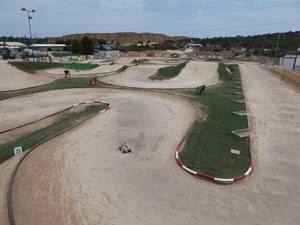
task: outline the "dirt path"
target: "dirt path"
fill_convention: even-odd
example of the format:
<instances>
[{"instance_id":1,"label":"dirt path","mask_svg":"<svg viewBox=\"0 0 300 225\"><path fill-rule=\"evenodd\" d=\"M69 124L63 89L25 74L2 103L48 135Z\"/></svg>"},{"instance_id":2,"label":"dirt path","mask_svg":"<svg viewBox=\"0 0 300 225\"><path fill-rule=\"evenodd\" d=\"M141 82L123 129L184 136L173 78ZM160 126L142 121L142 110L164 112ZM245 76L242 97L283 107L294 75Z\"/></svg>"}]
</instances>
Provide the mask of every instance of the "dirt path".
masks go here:
<instances>
[{"instance_id":1,"label":"dirt path","mask_svg":"<svg viewBox=\"0 0 300 225\"><path fill-rule=\"evenodd\" d=\"M266 204L266 206L263 210L264 217L261 221L271 224L279 223L286 224L297 224L300 218L299 214L300 208L300 151L300 89L282 79L277 75L270 72L269 70L262 66L247 64L240 64L240 69L243 79L244 88L246 93L247 104L250 112L252 144L256 164L252 184L253 189Z\"/></svg>"},{"instance_id":2,"label":"dirt path","mask_svg":"<svg viewBox=\"0 0 300 225\"><path fill-rule=\"evenodd\" d=\"M160 93L119 90L81 89L54 91L27 96L33 103L31 113L27 113L20 120L29 119L47 111L62 107L63 103L67 105L86 100L100 100L112 103L112 109L95 117L81 126L41 146L32 153L21 167L16 179L13 193L15 218L17 224L139 224L298 224L300 219L299 212L300 200L299 167L300 95L299 90L270 72L260 65L252 64L240 64L240 68L251 121L251 132L255 164L253 174L242 182L231 185L217 185L193 177L178 167L174 155L176 146L196 115L192 105L183 99ZM25 96L13 99L14 103L8 107L10 103L0 102L0 106L5 109L4 119L15 120L19 115L9 117L9 108L21 107L30 102L25 100ZM0 166L1 180L6 181L16 157ZM133 150L132 154L121 154L117 149L119 141L126 141ZM6 196L1 194L1 224L8 224L4 201ZM6 186L7 182L1 182L1 188ZM216 71L211 70L212 77Z\"/></svg>"}]
</instances>

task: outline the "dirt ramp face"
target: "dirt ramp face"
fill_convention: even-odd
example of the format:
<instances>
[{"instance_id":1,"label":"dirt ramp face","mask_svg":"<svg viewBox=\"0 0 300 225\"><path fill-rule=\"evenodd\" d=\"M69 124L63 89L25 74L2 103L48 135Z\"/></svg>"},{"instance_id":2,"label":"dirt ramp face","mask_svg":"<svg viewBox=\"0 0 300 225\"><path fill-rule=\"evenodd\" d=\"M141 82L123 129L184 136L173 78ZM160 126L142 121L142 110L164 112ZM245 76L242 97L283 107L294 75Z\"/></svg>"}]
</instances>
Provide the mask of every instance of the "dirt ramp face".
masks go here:
<instances>
[{"instance_id":1,"label":"dirt ramp face","mask_svg":"<svg viewBox=\"0 0 300 225\"><path fill-rule=\"evenodd\" d=\"M22 89L37 86L43 85L51 82L54 81L54 78L43 74L29 74L22 71L10 65L7 61L1 60L0 61L0 91L6 91Z\"/></svg>"},{"instance_id":2,"label":"dirt ramp face","mask_svg":"<svg viewBox=\"0 0 300 225\"><path fill-rule=\"evenodd\" d=\"M149 77L153 75L160 69L172 65L167 65L166 63L158 64L160 63L152 64L142 64L136 67L130 67L122 73L101 78L100 79L102 82L110 84L123 86L147 88L164 89L195 88L200 85L204 85L209 86L217 84L219 82L218 75L218 64L213 62L189 61L179 74L174 78L167 80L157 81L159 80L150 80Z\"/></svg>"}]
</instances>

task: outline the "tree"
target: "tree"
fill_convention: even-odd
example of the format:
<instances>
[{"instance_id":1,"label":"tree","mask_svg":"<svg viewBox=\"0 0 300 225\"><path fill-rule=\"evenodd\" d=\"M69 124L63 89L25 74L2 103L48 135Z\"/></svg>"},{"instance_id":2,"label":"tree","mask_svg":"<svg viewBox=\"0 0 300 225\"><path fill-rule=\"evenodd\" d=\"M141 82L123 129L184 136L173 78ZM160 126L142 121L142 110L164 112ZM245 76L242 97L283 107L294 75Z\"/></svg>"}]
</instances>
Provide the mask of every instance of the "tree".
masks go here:
<instances>
[{"instance_id":1,"label":"tree","mask_svg":"<svg viewBox=\"0 0 300 225\"><path fill-rule=\"evenodd\" d=\"M35 41L36 44L43 44L45 42L43 38L37 38Z\"/></svg>"},{"instance_id":2,"label":"tree","mask_svg":"<svg viewBox=\"0 0 300 225\"><path fill-rule=\"evenodd\" d=\"M92 40L93 39L91 39L86 36L84 36L81 40L79 44L79 53L83 55L87 55L86 56L94 53L94 44Z\"/></svg>"},{"instance_id":3,"label":"tree","mask_svg":"<svg viewBox=\"0 0 300 225\"><path fill-rule=\"evenodd\" d=\"M79 41L75 39L76 40L72 40L70 50L73 52L71 53L78 54L79 54Z\"/></svg>"},{"instance_id":4,"label":"tree","mask_svg":"<svg viewBox=\"0 0 300 225\"><path fill-rule=\"evenodd\" d=\"M224 41L222 46L224 47L222 48L227 48L225 49L229 50L231 46L231 42L228 40L226 40Z\"/></svg>"},{"instance_id":5,"label":"tree","mask_svg":"<svg viewBox=\"0 0 300 225\"><path fill-rule=\"evenodd\" d=\"M102 39L100 39L99 38L98 43L100 46L103 45L107 43L106 40Z\"/></svg>"},{"instance_id":6,"label":"tree","mask_svg":"<svg viewBox=\"0 0 300 225\"><path fill-rule=\"evenodd\" d=\"M63 39L59 39L55 41L55 44L65 44L65 41Z\"/></svg>"},{"instance_id":7,"label":"tree","mask_svg":"<svg viewBox=\"0 0 300 225\"><path fill-rule=\"evenodd\" d=\"M2 56L4 58L2 59L6 59L5 60L10 58L10 56L11 50L7 48L5 48L5 50Z\"/></svg>"}]
</instances>

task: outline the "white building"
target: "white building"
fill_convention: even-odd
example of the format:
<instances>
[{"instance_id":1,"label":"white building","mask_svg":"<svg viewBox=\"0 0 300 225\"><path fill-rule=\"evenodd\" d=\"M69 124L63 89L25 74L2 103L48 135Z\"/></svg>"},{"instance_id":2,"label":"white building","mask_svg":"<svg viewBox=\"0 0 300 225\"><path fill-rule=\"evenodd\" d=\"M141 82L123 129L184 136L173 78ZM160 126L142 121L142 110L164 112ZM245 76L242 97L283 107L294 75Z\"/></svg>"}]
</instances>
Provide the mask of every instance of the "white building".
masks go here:
<instances>
[{"instance_id":1,"label":"white building","mask_svg":"<svg viewBox=\"0 0 300 225\"><path fill-rule=\"evenodd\" d=\"M7 48L11 50L14 49L26 48L27 46L27 45L20 42L6 42L0 41L0 49L2 49Z\"/></svg>"},{"instance_id":2,"label":"white building","mask_svg":"<svg viewBox=\"0 0 300 225\"><path fill-rule=\"evenodd\" d=\"M29 46L30 48L34 47L32 48L37 51L46 52L50 49L50 51L64 50L62 49L67 46L64 44L34 44Z\"/></svg>"},{"instance_id":3,"label":"white building","mask_svg":"<svg viewBox=\"0 0 300 225\"><path fill-rule=\"evenodd\" d=\"M21 58L21 53L27 46L27 45L20 42L6 42L0 41L0 58L2 58L2 55L5 51L5 49L9 49L10 51L10 57L17 58Z\"/></svg>"},{"instance_id":4,"label":"white building","mask_svg":"<svg viewBox=\"0 0 300 225\"><path fill-rule=\"evenodd\" d=\"M192 43L188 44L184 47L187 48L200 48L204 47L200 44L195 44Z\"/></svg>"}]
</instances>

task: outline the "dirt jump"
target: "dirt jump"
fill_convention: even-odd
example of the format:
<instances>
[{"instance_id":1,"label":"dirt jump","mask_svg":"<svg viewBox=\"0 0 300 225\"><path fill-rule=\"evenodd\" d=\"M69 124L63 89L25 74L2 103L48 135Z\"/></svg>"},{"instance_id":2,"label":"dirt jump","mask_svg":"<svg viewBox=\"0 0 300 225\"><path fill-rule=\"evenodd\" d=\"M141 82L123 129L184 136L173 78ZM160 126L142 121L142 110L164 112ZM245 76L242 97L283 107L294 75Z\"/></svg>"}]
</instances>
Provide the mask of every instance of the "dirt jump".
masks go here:
<instances>
[{"instance_id":1,"label":"dirt jump","mask_svg":"<svg viewBox=\"0 0 300 225\"><path fill-rule=\"evenodd\" d=\"M300 132L300 92L299 88L282 79L263 65L252 63L239 63L251 128L251 138L254 163L254 172L246 179L241 182L229 185L219 185L191 176L177 165L174 154L177 145L197 117L199 113L189 101L181 97L155 91L115 89L78 89L58 90L26 95L6 100L0 101L1 115L0 126L3 130L38 119L78 102L92 100L107 101L113 107L70 131L43 144L28 155L21 165L16 175L13 190L13 210L16 225L27 224L35 225L42 224L64 225L69 224L87 225L94 224L299 224L300 200L299 166ZM218 83L217 63L207 62L190 62L177 78L161 82L148 80L148 76L160 67L156 64L131 67L121 74L109 76L96 75L101 81L122 86L150 88L191 88L204 84L208 86ZM0 199L0 224L10 225L7 210L7 189L12 171L22 155L14 157L0 165L1 194ZM16 70L11 70L10 66L1 61L1 82L9 74L20 80L18 85L4 81L1 91L30 86L30 81L35 82L35 78ZM120 154L118 148L121 141L126 141L131 150L130 154ZM39 75L40 83L51 82L48 71L45 76ZM120 59L119 66L123 63L125 59Z\"/></svg>"}]
</instances>

